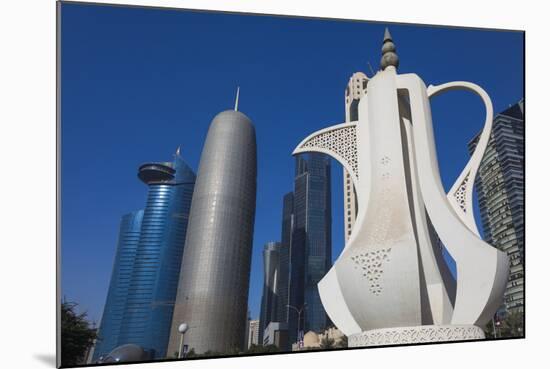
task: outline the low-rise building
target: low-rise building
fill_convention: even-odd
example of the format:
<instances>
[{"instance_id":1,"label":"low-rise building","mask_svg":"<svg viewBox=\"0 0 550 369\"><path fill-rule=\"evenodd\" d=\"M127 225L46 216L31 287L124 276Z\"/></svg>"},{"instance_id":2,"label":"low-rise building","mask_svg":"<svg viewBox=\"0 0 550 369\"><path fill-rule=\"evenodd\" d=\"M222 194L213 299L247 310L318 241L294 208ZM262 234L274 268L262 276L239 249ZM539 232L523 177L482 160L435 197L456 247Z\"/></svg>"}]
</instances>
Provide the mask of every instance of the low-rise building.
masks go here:
<instances>
[{"instance_id":1,"label":"low-rise building","mask_svg":"<svg viewBox=\"0 0 550 369\"><path fill-rule=\"evenodd\" d=\"M323 347L323 342L327 342L327 339L331 341L333 345L329 348L342 348L347 347L347 338L341 331L336 328L329 328L323 332L319 334L312 331L307 332L304 336L303 343L298 342L292 344L292 351L297 351L317 349L324 349L330 347Z\"/></svg>"},{"instance_id":2,"label":"low-rise building","mask_svg":"<svg viewBox=\"0 0 550 369\"><path fill-rule=\"evenodd\" d=\"M270 322L265 329L263 335L263 346L274 345L280 348L286 349L288 342L288 327L287 323L279 322Z\"/></svg>"}]
</instances>

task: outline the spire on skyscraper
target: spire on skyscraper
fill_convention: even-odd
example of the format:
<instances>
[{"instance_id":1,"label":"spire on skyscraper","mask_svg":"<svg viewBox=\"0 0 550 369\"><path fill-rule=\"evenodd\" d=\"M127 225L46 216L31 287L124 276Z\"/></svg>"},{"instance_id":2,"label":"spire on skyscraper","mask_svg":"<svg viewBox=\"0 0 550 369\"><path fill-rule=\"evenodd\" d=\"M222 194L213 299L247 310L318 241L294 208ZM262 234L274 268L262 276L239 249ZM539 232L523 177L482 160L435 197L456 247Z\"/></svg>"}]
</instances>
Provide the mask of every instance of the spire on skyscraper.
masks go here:
<instances>
[{"instance_id":1,"label":"spire on skyscraper","mask_svg":"<svg viewBox=\"0 0 550 369\"><path fill-rule=\"evenodd\" d=\"M237 111L238 111L239 94L240 88L238 85L236 94L235 105L234 110Z\"/></svg>"}]
</instances>

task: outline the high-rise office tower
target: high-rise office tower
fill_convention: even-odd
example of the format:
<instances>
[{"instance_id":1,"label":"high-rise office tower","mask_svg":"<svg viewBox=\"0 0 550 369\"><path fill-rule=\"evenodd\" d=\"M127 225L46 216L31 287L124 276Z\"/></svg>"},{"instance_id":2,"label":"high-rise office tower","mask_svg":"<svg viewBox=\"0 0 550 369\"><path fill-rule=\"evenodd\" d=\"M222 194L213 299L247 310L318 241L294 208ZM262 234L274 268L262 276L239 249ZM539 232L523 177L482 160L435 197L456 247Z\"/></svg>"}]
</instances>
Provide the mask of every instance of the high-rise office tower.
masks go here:
<instances>
[{"instance_id":1,"label":"high-rise office tower","mask_svg":"<svg viewBox=\"0 0 550 369\"><path fill-rule=\"evenodd\" d=\"M296 342L298 330L322 332L329 322L320 299L317 285L330 268L332 259L331 252L331 183L330 158L323 154L312 153L298 156L296 160L296 167L294 188L292 236L290 254L290 277L289 300L293 307L288 312L289 343Z\"/></svg>"},{"instance_id":2,"label":"high-rise office tower","mask_svg":"<svg viewBox=\"0 0 550 369\"><path fill-rule=\"evenodd\" d=\"M101 356L107 354L119 345L119 340L120 330L127 299L129 284L131 277L139 240L143 215L143 210L139 210L125 215L121 218L116 253L109 288L96 343L92 360L93 363Z\"/></svg>"},{"instance_id":3,"label":"high-rise office tower","mask_svg":"<svg viewBox=\"0 0 550 369\"><path fill-rule=\"evenodd\" d=\"M180 340L179 325L185 322L190 326L184 338L189 348L200 354L207 351L228 352L242 348L246 329L248 296L256 195L256 146L255 129L248 117L235 109L219 113L211 123L202 153L192 205L182 268L172 323L172 328L168 353L177 352Z\"/></svg>"},{"instance_id":4,"label":"high-rise office tower","mask_svg":"<svg viewBox=\"0 0 550 369\"><path fill-rule=\"evenodd\" d=\"M288 305L291 303L289 299L290 268L291 248L291 244L293 228L294 196L293 192L290 192L284 195L283 202L281 240L279 251L279 268L277 288L278 305L277 312L277 322L288 322L289 313L289 309Z\"/></svg>"},{"instance_id":5,"label":"high-rise office tower","mask_svg":"<svg viewBox=\"0 0 550 369\"><path fill-rule=\"evenodd\" d=\"M93 353L96 358L109 353L112 348L128 343L137 344L150 353L150 358L165 358L173 307L176 295L186 232L195 180L195 175L180 156L178 149L172 162L148 163L140 166L138 176L148 187L146 207L142 212L135 213L132 219L132 235L127 242L131 244L120 252L120 258L116 259L111 285L120 279L124 287L116 290L111 301L108 297L102 322L100 342L101 348ZM109 324L117 323L117 333L109 333ZM123 225L130 222L130 218L124 218ZM106 340L110 345L103 345L101 340Z\"/></svg>"},{"instance_id":6,"label":"high-rise office tower","mask_svg":"<svg viewBox=\"0 0 550 369\"><path fill-rule=\"evenodd\" d=\"M165 358L171 320L176 295L192 196L195 182L195 175L180 156L178 148L173 162L163 163L148 163L140 166L138 176L149 188L146 206L144 212L140 238L129 289L120 340L124 343L133 343L151 351L152 358Z\"/></svg>"},{"instance_id":7,"label":"high-rise office tower","mask_svg":"<svg viewBox=\"0 0 550 369\"><path fill-rule=\"evenodd\" d=\"M524 306L524 162L525 155L524 148L524 99L502 112L495 117L489 142L480 166L476 181L476 185L485 240L499 249L508 253L510 263L510 272L505 294L504 306L507 312L523 312ZM469 144L470 154L475 149L479 136L475 136Z\"/></svg>"},{"instance_id":8,"label":"high-rise office tower","mask_svg":"<svg viewBox=\"0 0 550 369\"><path fill-rule=\"evenodd\" d=\"M280 259L280 252L281 244L278 242L269 242L264 246L263 255L264 279L262 299L260 313L259 342L263 342L263 337L264 331L270 322L278 322L278 305L279 303L277 294L278 290Z\"/></svg>"},{"instance_id":9,"label":"high-rise office tower","mask_svg":"<svg viewBox=\"0 0 550 369\"><path fill-rule=\"evenodd\" d=\"M347 123L358 120L358 107L360 99L366 94L368 78L363 72L355 72L350 78L345 91L345 122ZM343 167L344 211L344 233L346 243L351 233L357 214L357 201L354 186L349 172Z\"/></svg>"}]
</instances>

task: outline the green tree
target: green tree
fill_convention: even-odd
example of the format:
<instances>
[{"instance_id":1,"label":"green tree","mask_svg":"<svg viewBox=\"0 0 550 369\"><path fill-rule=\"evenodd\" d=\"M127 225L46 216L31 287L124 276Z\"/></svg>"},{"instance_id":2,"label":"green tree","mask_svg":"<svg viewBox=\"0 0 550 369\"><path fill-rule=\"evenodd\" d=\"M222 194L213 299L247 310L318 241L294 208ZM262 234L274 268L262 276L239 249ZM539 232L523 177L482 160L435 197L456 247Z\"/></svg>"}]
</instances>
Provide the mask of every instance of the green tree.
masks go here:
<instances>
[{"instance_id":1,"label":"green tree","mask_svg":"<svg viewBox=\"0 0 550 369\"><path fill-rule=\"evenodd\" d=\"M188 352L183 355L185 356L180 359L199 357L202 355L197 354L194 349L195 348L191 348ZM173 359L179 359L179 352L175 350L172 356Z\"/></svg>"},{"instance_id":2,"label":"green tree","mask_svg":"<svg viewBox=\"0 0 550 369\"><path fill-rule=\"evenodd\" d=\"M485 337L487 339L493 339L495 338L494 333L493 320L490 320L486 325L484 329Z\"/></svg>"},{"instance_id":3,"label":"green tree","mask_svg":"<svg viewBox=\"0 0 550 369\"><path fill-rule=\"evenodd\" d=\"M279 347L273 344L269 344L271 345L263 346L264 351L262 352L270 353L279 352L281 351Z\"/></svg>"},{"instance_id":4,"label":"green tree","mask_svg":"<svg viewBox=\"0 0 550 369\"><path fill-rule=\"evenodd\" d=\"M320 349L331 349L335 348L335 340L329 337L327 336L329 335L326 335L321 339L320 344Z\"/></svg>"},{"instance_id":5,"label":"green tree","mask_svg":"<svg viewBox=\"0 0 550 369\"><path fill-rule=\"evenodd\" d=\"M209 350L201 354L197 354L193 348L191 348L184 358L196 358L203 357L205 358L210 357L227 356L231 356L243 354L258 354L265 353L282 352L276 345L269 345L265 346L253 344L246 350L241 352L239 348L230 349L226 352L220 352ZM174 358L177 358L177 352L174 353Z\"/></svg>"},{"instance_id":6,"label":"green tree","mask_svg":"<svg viewBox=\"0 0 550 369\"><path fill-rule=\"evenodd\" d=\"M228 351L223 354L225 355L238 355L242 353L242 351L237 347L233 347L233 348L228 350Z\"/></svg>"},{"instance_id":7,"label":"green tree","mask_svg":"<svg viewBox=\"0 0 550 369\"><path fill-rule=\"evenodd\" d=\"M335 347L338 348L347 348L348 346L348 337L344 335L343 335L338 343L337 343Z\"/></svg>"},{"instance_id":8,"label":"green tree","mask_svg":"<svg viewBox=\"0 0 550 369\"><path fill-rule=\"evenodd\" d=\"M83 363L86 353L92 345L97 336L95 329L91 327L87 319L87 313L77 313L76 310L77 303L71 302L63 301L61 305L61 358L62 366L75 366Z\"/></svg>"},{"instance_id":9,"label":"green tree","mask_svg":"<svg viewBox=\"0 0 550 369\"><path fill-rule=\"evenodd\" d=\"M497 330L498 330L497 335L500 337L524 337L524 312L514 312L512 313L508 313L501 323Z\"/></svg>"},{"instance_id":10,"label":"green tree","mask_svg":"<svg viewBox=\"0 0 550 369\"><path fill-rule=\"evenodd\" d=\"M246 354L256 354L267 353L280 352L280 350L277 346L272 344L270 345L265 346L253 344L243 353Z\"/></svg>"},{"instance_id":11,"label":"green tree","mask_svg":"<svg viewBox=\"0 0 550 369\"><path fill-rule=\"evenodd\" d=\"M496 338L523 337L524 335L524 312L511 312L513 313L508 313L502 318L501 318L500 322L491 320L486 324L484 331L487 339L494 339L496 334Z\"/></svg>"},{"instance_id":12,"label":"green tree","mask_svg":"<svg viewBox=\"0 0 550 369\"><path fill-rule=\"evenodd\" d=\"M262 348L262 346L255 344L251 344L249 348L246 351L245 349L245 354L251 354L260 353Z\"/></svg>"},{"instance_id":13,"label":"green tree","mask_svg":"<svg viewBox=\"0 0 550 369\"><path fill-rule=\"evenodd\" d=\"M196 356L203 357L213 357L224 356L224 353L210 350L208 350L202 354Z\"/></svg>"},{"instance_id":14,"label":"green tree","mask_svg":"<svg viewBox=\"0 0 550 369\"><path fill-rule=\"evenodd\" d=\"M185 358L189 358L198 357L199 355L195 352L194 348L192 348L186 353Z\"/></svg>"}]
</instances>

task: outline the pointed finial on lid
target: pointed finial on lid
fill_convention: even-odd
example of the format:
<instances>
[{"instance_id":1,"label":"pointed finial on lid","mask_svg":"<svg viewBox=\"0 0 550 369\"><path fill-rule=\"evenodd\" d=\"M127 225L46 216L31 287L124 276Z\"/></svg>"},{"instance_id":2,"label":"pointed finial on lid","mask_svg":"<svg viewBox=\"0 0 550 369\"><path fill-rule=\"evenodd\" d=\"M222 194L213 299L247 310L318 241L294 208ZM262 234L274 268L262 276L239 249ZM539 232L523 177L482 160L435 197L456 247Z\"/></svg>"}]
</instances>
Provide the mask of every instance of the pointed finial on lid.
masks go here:
<instances>
[{"instance_id":1,"label":"pointed finial on lid","mask_svg":"<svg viewBox=\"0 0 550 369\"><path fill-rule=\"evenodd\" d=\"M383 42L388 41L386 40L392 41L392 38L388 28L386 27L385 29Z\"/></svg>"},{"instance_id":2,"label":"pointed finial on lid","mask_svg":"<svg viewBox=\"0 0 550 369\"><path fill-rule=\"evenodd\" d=\"M178 147L175 154L176 156L180 156L181 146L182 145L178 146Z\"/></svg>"},{"instance_id":3,"label":"pointed finial on lid","mask_svg":"<svg viewBox=\"0 0 550 369\"><path fill-rule=\"evenodd\" d=\"M234 110L237 111L238 111L239 94L240 89L239 85L237 88L235 104Z\"/></svg>"},{"instance_id":4,"label":"pointed finial on lid","mask_svg":"<svg viewBox=\"0 0 550 369\"><path fill-rule=\"evenodd\" d=\"M386 28L384 34L383 44L382 49L382 56L380 64L382 70L384 70L391 65L397 69L399 65L399 59L396 53L396 48L388 28Z\"/></svg>"}]
</instances>

